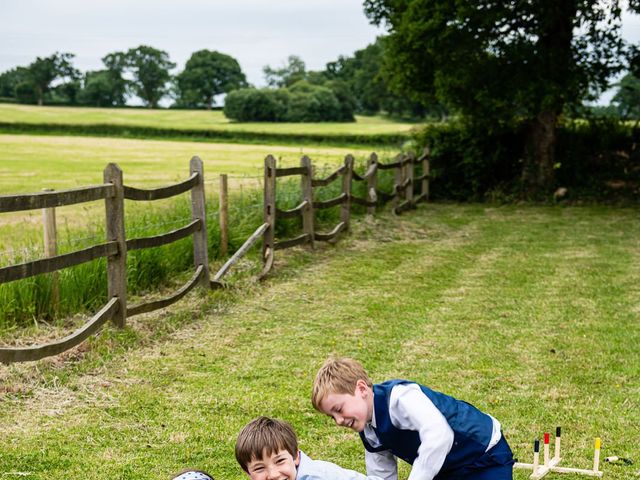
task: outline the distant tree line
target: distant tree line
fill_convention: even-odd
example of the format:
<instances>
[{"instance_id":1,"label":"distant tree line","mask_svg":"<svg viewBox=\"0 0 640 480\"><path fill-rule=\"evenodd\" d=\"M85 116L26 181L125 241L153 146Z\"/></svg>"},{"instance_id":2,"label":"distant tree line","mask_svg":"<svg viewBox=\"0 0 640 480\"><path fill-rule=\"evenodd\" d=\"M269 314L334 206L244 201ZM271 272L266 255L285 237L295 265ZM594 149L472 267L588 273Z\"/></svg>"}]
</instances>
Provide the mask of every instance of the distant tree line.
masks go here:
<instances>
[{"instance_id":1,"label":"distant tree line","mask_svg":"<svg viewBox=\"0 0 640 480\"><path fill-rule=\"evenodd\" d=\"M329 62L324 70L310 72L301 58L294 55L289 56L285 65L278 68L266 66L263 70L268 88L259 89L251 88L237 90L227 95L224 111L227 117L240 121L285 121L292 122L315 121L354 121L354 114L370 115L382 112L392 116L419 119L429 116L441 118L447 115L446 109L437 102L431 102L427 105L411 99L406 95L395 93L389 88L388 79L384 74L383 61L384 38L378 38L373 44L355 52L353 56L341 56L335 61Z\"/></svg>"},{"instance_id":2,"label":"distant tree line","mask_svg":"<svg viewBox=\"0 0 640 480\"><path fill-rule=\"evenodd\" d=\"M293 55L279 68L265 66L263 70L268 88L257 89L250 86L237 60L230 56L216 51L200 50L192 54L182 71L172 76L170 72L177 65L171 61L167 52L143 45L126 51L109 53L102 59L103 69L82 73L73 66L74 54L57 52L46 58L37 57L30 65L17 67L0 74L0 100L31 104L78 105L101 107L122 107L134 95L140 98L145 106L156 109L162 98L172 98L174 108L212 108L218 95L227 94L225 112L229 118L239 121L354 121L354 114L373 114L381 112L400 117L423 118L426 114L440 119L448 113L437 101L427 105L390 90L383 66L384 38L379 38L375 43L355 52L353 56L342 56L319 71L309 71L301 58Z\"/></svg>"},{"instance_id":3,"label":"distant tree line","mask_svg":"<svg viewBox=\"0 0 640 480\"><path fill-rule=\"evenodd\" d=\"M113 52L102 58L104 69L82 73L72 65L74 54L57 52L46 58L39 57L26 67L17 67L0 74L0 96L5 100L42 105L47 104L81 105L101 107L123 107L131 96L136 95L150 108L157 108L161 99L168 95L174 98L176 107L212 109L214 96L248 85L238 62L233 57L216 51L202 50L195 52L186 63L184 70L173 77L169 71L177 66L171 61L167 52L148 46L142 45L124 52Z\"/></svg>"},{"instance_id":4,"label":"distant tree line","mask_svg":"<svg viewBox=\"0 0 640 480\"><path fill-rule=\"evenodd\" d=\"M418 21L405 20L380 1L365 1L365 9L374 23L387 22L393 27L388 37L381 37L367 47L328 63L323 70L309 71L301 58L292 54L280 68L265 66L263 70L268 87L259 89L249 86L236 58L216 51L200 50L192 54L182 71L173 76L170 72L175 66L167 52L143 45L121 52L110 53L102 59L103 69L82 73L73 66L74 54L57 52L46 58L37 57L31 64L12 69L0 74L0 100L36 104L83 105L101 107L121 107L135 94L148 108L157 108L161 99L171 97L175 108L213 108L215 96L226 94L225 114L235 121L353 121L355 114L374 114L382 112L395 117L445 119L450 115L496 126L527 114L526 109L550 96L542 93L550 80L528 89L526 85L533 85L526 73L506 74L516 61L527 63L526 51L511 52L509 43L500 47L515 58L501 66L496 52L476 64L463 60L479 46L461 29L454 30L461 41L447 48L448 27L438 27L432 20L424 33L415 29L426 28ZM563 102L581 115L612 116L624 119L640 119L640 80L637 68L632 70L617 84L618 90L609 107L583 107L580 101ZM421 33L445 36L437 43ZM597 70L589 75L599 80L604 73ZM509 94L517 84L523 92ZM410 44L402 43L412 35L417 35ZM584 92L585 79L576 80ZM582 94L574 98L581 100L590 96ZM492 21L484 12L481 19ZM507 13L495 11L496 18ZM485 42L497 41L489 37ZM406 29L405 35L397 34Z\"/></svg>"}]
</instances>

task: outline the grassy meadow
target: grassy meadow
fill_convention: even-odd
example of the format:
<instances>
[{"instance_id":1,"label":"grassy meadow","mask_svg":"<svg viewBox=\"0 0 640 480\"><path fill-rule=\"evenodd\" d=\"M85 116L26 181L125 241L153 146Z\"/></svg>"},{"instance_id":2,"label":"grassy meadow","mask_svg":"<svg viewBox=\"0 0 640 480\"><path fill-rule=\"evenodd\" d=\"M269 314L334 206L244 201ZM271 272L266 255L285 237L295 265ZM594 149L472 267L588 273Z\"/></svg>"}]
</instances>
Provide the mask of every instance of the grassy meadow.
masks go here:
<instances>
[{"instance_id":1,"label":"grassy meadow","mask_svg":"<svg viewBox=\"0 0 640 480\"><path fill-rule=\"evenodd\" d=\"M232 454L235 438L242 425L260 414L286 419L296 428L302 449L311 456L362 471L365 467L358 436L313 411L309 398L313 374L328 355L349 355L362 361L375 382L397 377L412 379L465 400L498 418L517 458L530 463L532 441L558 425L563 427L563 466L591 467L594 436L603 438L602 458L613 455L634 459L635 465L601 463L607 480L628 480L639 476L640 342L640 227L637 209L429 204L398 218L387 214L354 223L354 232L334 246L279 252L273 276L263 285L239 279L232 290L195 294L164 311L137 317L121 332L109 327L74 351L38 363L0 367L0 470L5 478L52 480L80 477L90 479L162 479L187 466L209 470L217 479L245 479ZM527 471L515 471L515 480L528 479ZM549 480L573 477L551 473ZM408 469L402 466L400 480L407 479Z\"/></svg>"},{"instance_id":2,"label":"grassy meadow","mask_svg":"<svg viewBox=\"0 0 640 480\"><path fill-rule=\"evenodd\" d=\"M301 155L309 155L318 169L335 169L347 154L353 154L361 165L371 151L363 148L228 144L63 136L0 135L0 192L7 194L37 192L45 188L60 190L102 183L103 170L108 162L115 162L123 169L125 185L147 188L163 186L187 179L190 156L197 155L204 161L207 201L210 258L219 258L218 204L219 173L230 174L230 250L237 249L261 222L261 188L264 156L272 153L283 166L298 165ZM64 322L66 316L80 312L90 312L104 304L106 291L104 260L99 260L60 271L61 310L57 312L51 306L51 277L44 275L0 285L0 338L12 333L15 328L36 325L40 320ZM128 285L130 294L144 294L166 283L176 284L172 279L191 267L192 260L190 239L173 245L134 252L128 258ZM38 210L0 214L0 267L42 258L42 213ZM189 194L176 198L153 202L125 201L127 239L162 234L187 224L191 216ZM104 241L104 201L56 208L59 254L75 251ZM279 189L280 206L298 204L299 186L291 189L292 199L287 190ZM381 158L397 153L378 149ZM287 227L282 221L278 233L285 234ZM323 198L331 198L329 190Z\"/></svg>"},{"instance_id":3,"label":"grassy meadow","mask_svg":"<svg viewBox=\"0 0 640 480\"><path fill-rule=\"evenodd\" d=\"M207 181L216 181L220 173L235 175L261 176L265 157L269 154L275 155L281 165L291 166L299 164L301 156L308 155L316 165L339 165L347 154L352 154L361 161L372 151L372 147L290 146L266 144L235 144L188 142L59 136L15 135L0 134L0 193L7 194L34 192L43 188L64 189L102 183L103 170L108 163L117 163L124 172L125 183L143 188L153 188L185 179L188 175L189 161L194 154L203 160ZM396 154L397 150L375 148L383 157Z\"/></svg>"},{"instance_id":4,"label":"grassy meadow","mask_svg":"<svg viewBox=\"0 0 640 480\"><path fill-rule=\"evenodd\" d=\"M231 192L238 192L240 188L255 188L261 184L264 157L270 153L277 158L280 165L291 166L298 165L302 155L308 155L318 167L339 165L347 154L353 154L361 164L371 152L371 148L357 147L305 146L299 147L278 145L206 143L64 136L0 135L0 193L9 194L38 192L45 188L57 190L76 188L103 183L103 169L111 162L118 164L123 171L125 184L141 188L154 188L185 180L189 175L189 159L195 154L203 160L208 195L216 195L219 183L219 174L225 173L231 176L229 180ZM0 250L12 248L38 240L41 227L41 211L15 213L0 213ZM59 223L75 227L103 219L103 202L58 208ZM379 148L375 150L383 157L391 156L397 152ZM129 208L141 208L141 203L137 202Z\"/></svg>"},{"instance_id":5,"label":"grassy meadow","mask_svg":"<svg viewBox=\"0 0 640 480\"><path fill-rule=\"evenodd\" d=\"M97 124L178 129L215 130L235 132L270 133L284 133L326 135L346 134L359 135L391 134L408 132L420 123L397 121L379 116L356 116L356 122L351 123L337 122L305 123L271 123L267 122L243 123L233 122L227 119L221 111L185 110L116 109L92 108L55 107L8 104L0 104L0 121L10 123L43 124L65 124L84 125Z\"/></svg>"}]
</instances>

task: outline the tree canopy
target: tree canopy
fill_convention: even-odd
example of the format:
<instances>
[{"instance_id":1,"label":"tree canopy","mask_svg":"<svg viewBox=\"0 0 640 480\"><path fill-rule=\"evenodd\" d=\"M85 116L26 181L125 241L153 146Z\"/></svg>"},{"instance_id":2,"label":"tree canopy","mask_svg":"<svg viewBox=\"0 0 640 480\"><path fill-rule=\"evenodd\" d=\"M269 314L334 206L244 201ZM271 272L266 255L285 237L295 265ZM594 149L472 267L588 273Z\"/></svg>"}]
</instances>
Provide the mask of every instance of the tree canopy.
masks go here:
<instances>
[{"instance_id":1,"label":"tree canopy","mask_svg":"<svg viewBox=\"0 0 640 480\"><path fill-rule=\"evenodd\" d=\"M185 68L176 78L179 103L184 106L193 107L206 106L207 109L211 109L216 95L227 93L235 89L247 86L246 78L237 60L231 56L218 52L204 49L193 53L186 63Z\"/></svg>"},{"instance_id":2,"label":"tree canopy","mask_svg":"<svg viewBox=\"0 0 640 480\"><path fill-rule=\"evenodd\" d=\"M393 115L423 117L427 108L419 102L413 101L406 96L391 91L388 85L389 81L383 67L384 37L378 37L375 42L362 49L358 50L351 56L341 56L336 60L327 64L324 74L327 78L340 80L347 85L355 100L355 110L360 113L373 114L383 111ZM434 108L433 103L428 106Z\"/></svg>"},{"instance_id":3,"label":"tree canopy","mask_svg":"<svg viewBox=\"0 0 640 480\"><path fill-rule=\"evenodd\" d=\"M130 49L123 56L119 51L114 56L114 62L118 63L117 59L121 59L123 64L133 77L130 83L133 92L144 101L149 108L156 108L161 98L169 92L168 83L171 78L169 71L175 67L175 63L171 62L168 53L149 46L142 45L138 47Z\"/></svg>"},{"instance_id":4,"label":"tree canopy","mask_svg":"<svg viewBox=\"0 0 640 480\"><path fill-rule=\"evenodd\" d=\"M273 68L268 65L262 68L268 86L273 87L288 87L301 80L307 79L307 74L305 62L298 56L294 55L290 55L287 59L286 64L280 68Z\"/></svg>"},{"instance_id":5,"label":"tree canopy","mask_svg":"<svg viewBox=\"0 0 640 480\"><path fill-rule=\"evenodd\" d=\"M640 79L632 74L626 74L617 85L618 89L612 100L612 103L616 108L618 115L623 119L640 119Z\"/></svg>"},{"instance_id":6,"label":"tree canopy","mask_svg":"<svg viewBox=\"0 0 640 480\"><path fill-rule=\"evenodd\" d=\"M0 97L12 98L16 96L16 89L20 84L29 83L29 70L25 67L15 67L0 74Z\"/></svg>"},{"instance_id":7,"label":"tree canopy","mask_svg":"<svg viewBox=\"0 0 640 480\"><path fill-rule=\"evenodd\" d=\"M52 87L53 82L57 80L68 81L73 81L78 79L80 75L79 71L73 67L72 62L74 55L70 53L61 53L57 52L50 56L43 58L39 57L27 67L28 73L28 78L27 82L32 84L38 105L42 105L44 96Z\"/></svg>"},{"instance_id":8,"label":"tree canopy","mask_svg":"<svg viewBox=\"0 0 640 480\"><path fill-rule=\"evenodd\" d=\"M489 129L507 125L515 120L523 122L528 131L522 179L529 192L552 188L554 176L556 128L563 109L574 106L606 89L609 79L627 67L630 50L621 37L621 7L618 1L602 2L598 0L543 0L536 2L517 0L498 2L491 0L364 0L365 13L374 24L386 24L389 29L385 61L392 87L426 103L436 98L456 109L471 123ZM629 8L638 12L639 2L635 0L628 3Z\"/></svg>"}]
</instances>

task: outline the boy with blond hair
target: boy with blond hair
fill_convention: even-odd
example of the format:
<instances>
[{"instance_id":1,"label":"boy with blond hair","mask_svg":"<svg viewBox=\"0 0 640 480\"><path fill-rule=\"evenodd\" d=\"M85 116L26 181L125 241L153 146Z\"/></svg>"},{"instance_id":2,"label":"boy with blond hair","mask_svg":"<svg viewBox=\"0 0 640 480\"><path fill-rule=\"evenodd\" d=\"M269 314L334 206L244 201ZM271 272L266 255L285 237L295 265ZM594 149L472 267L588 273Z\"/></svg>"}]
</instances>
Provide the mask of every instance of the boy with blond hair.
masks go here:
<instances>
[{"instance_id":1,"label":"boy with blond hair","mask_svg":"<svg viewBox=\"0 0 640 480\"><path fill-rule=\"evenodd\" d=\"M414 382L403 380L391 380L373 385L361 363L349 358L328 359L317 373L313 386L312 403L315 409L333 418L336 424L357 431L364 445L367 474L379 476L385 480L397 480L397 457L412 465L409 480L512 480L513 455L503 435L498 421L469 404Z\"/></svg>"},{"instance_id":2,"label":"boy with blond hair","mask_svg":"<svg viewBox=\"0 0 640 480\"><path fill-rule=\"evenodd\" d=\"M329 462L312 460L298 449L297 437L291 426L286 422L266 417L260 417L247 424L242 430L237 439L235 450L236 459L242 468L251 480L382 480L376 477L369 477L355 471L342 468L335 464Z\"/></svg>"}]
</instances>

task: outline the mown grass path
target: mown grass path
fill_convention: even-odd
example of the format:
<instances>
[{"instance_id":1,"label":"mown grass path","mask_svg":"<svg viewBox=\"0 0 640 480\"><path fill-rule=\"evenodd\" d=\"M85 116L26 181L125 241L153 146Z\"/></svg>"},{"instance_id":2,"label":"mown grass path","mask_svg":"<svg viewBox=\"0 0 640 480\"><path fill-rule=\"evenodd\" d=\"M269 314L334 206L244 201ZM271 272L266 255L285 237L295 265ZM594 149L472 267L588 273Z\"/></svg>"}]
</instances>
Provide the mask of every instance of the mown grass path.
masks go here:
<instances>
[{"instance_id":1,"label":"mown grass path","mask_svg":"<svg viewBox=\"0 0 640 480\"><path fill-rule=\"evenodd\" d=\"M588 468L592 461L593 436L603 437L603 457L613 454L639 460L640 346L640 228L637 210L596 207L510 207L430 205L399 218L386 215L358 223L350 239L313 253L284 253L272 279L256 289L246 288L198 302L194 299L122 333L108 331L85 347L84 353L65 364L55 360L33 365L0 368L3 393L0 399L0 470L6 478L65 479L79 476L90 479L158 479L189 465L210 470L219 480L244 478L233 457L234 437L244 424L259 414L287 419L298 430L301 446L309 455L363 470L362 454L356 434L336 427L311 409L309 395L314 373L328 355L349 355L362 360L375 382L394 377L410 378L468 401L498 418L519 460L530 461L531 440L560 424L563 428L563 465ZM637 475L638 466L604 465L606 479L629 479ZM164 329L173 324L175 331L157 336L144 332L156 323ZM522 470L515 478L528 478Z\"/></svg>"}]
</instances>

